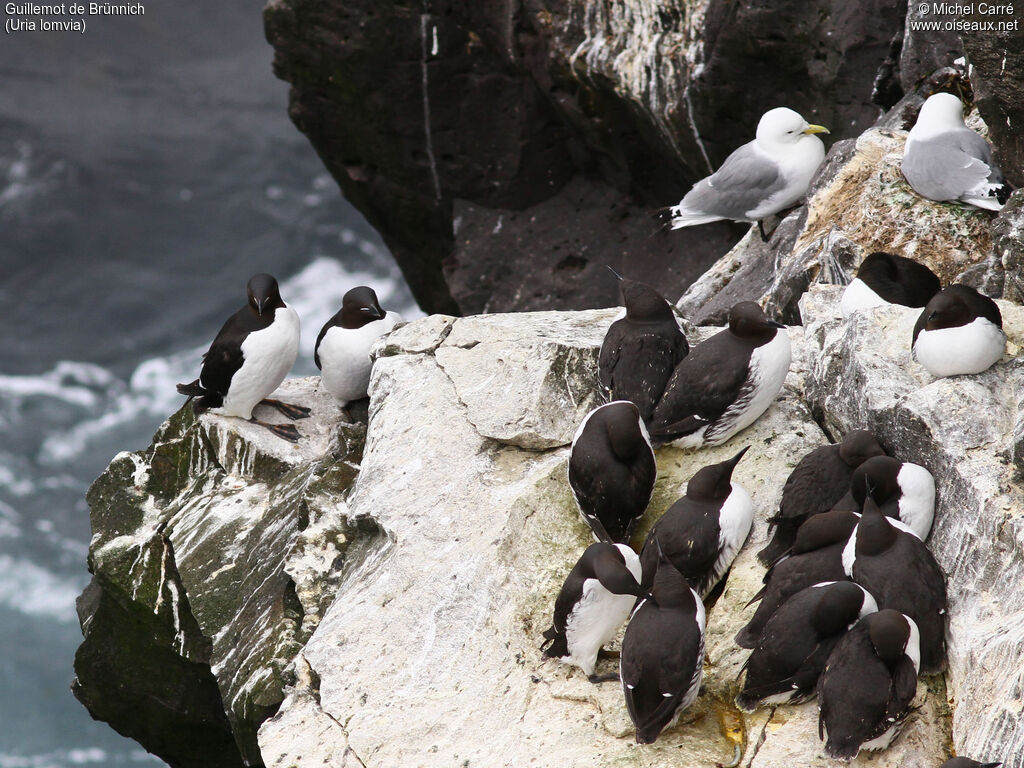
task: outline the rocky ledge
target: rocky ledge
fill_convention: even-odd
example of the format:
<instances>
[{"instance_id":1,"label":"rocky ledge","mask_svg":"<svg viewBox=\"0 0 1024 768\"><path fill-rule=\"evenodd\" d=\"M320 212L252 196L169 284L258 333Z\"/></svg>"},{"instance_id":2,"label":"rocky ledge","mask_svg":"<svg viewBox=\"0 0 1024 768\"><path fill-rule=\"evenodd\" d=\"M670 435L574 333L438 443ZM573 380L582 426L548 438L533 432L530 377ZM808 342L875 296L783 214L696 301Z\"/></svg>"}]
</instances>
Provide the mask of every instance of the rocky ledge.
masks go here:
<instances>
[{"instance_id":1,"label":"rocky ledge","mask_svg":"<svg viewBox=\"0 0 1024 768\"><path fill-rule=\"evenodd\" d=\"M889 751L854 761L879 767L936 766L953 750L1024 767L1018 671L1024 667L1024 548L1017 477L1022 451L1022 366L1010 359L981 376L934 381L908 357L913 310L892 309L840 321L835 287L813 286L799 306L806 328L792 327L794 363L781 396L758 423L719 448L690 452L661 448L657 489L639 537L679 494L693 471L751 445L735 476L756 502L755 528L709 618L705 685L696 705L653 746L637 746L616 684L592 685L576 670L542 658L538 648L562 579L590 539L565 482L567 446L581 417L598 402L594 377L598 347L615 310L424 318L395 331L377 346L367 430L344 423L314 379L290 381L280 394L314 409L297 448L239 421L179 412L162 427L148 451L118 455L90 492L94 531L90 559L94 580L79 603L85 640L76 660L76 693L92 712L176 766L611 765L732 764L753 768L784 765L828 766L817 737L815 703L741 714L732 703L745 654L731 640L753 611L744 607L764 573L754 559L788 473L803 454L849 427L869 426L894 455L927 465L938 478L938 509L930 544L950 580L950 662L948 675L920 679L916 712ZM1024 309L1002 303L1012 344L1024 340ZM714 331L686 327L692 343Z\"/></svg>"}]
</instances>

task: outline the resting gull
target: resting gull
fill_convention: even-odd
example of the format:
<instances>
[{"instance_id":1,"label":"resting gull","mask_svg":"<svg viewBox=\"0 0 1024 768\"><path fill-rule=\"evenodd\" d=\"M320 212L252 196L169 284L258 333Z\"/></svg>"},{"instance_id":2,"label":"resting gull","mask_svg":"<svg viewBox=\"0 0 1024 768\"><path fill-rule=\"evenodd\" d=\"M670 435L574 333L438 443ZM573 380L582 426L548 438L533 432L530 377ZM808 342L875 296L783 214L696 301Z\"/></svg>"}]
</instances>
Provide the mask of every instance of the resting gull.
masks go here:
<instances>
[{"instance_id":1,"label":"resting gull","mask_svg":"<svg viewBox=\"0 0 1024 768\"><path fill-rule=\"evenodd\" d=\"M963 108L959 98L949 93L936 93L926 100L907 139L902 166L902 172L913 189L922 196L933 201L956 201L991 210L1000 210L1010 194L1010 188L1005 184L1001 171L992 163L990 146L985 139L964 125Z\"/></svg>"},{"instance_id":2,"label":"resting gull","mask_svg":"<svg viewBox=\"0 0 1024 768\"><path fill-rule=\"evenodd\" d=\"M759 121L755 139L731 153L718 171L696 183L678 205L669 208L671 229L675 229L726 219L747 222L759 222L766 217L791 207L804 197L813 176L825 157L824 145L815 133L829 133L825 127L810 124L798 113L784 106L767 111Z\"/></svg>"}]
</instances>

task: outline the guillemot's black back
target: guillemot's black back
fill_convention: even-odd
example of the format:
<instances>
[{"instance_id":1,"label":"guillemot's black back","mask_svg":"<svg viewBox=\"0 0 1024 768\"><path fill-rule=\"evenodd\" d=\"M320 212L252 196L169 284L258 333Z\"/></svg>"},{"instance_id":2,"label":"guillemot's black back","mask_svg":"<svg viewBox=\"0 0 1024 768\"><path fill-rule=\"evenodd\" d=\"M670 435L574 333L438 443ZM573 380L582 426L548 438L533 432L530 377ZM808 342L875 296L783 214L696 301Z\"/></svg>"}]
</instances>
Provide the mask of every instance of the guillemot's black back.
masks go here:
<instances>
[{"instance_id":1,"label":"guillemot's black back","mask_svg":"<svg viewBox=\"0 0 1024 768\"><path fill-rule=\"evenodd\" d=\"M788 337L767 357L754 354L761 349L768 350L781 334L785 335L785 326L768 319L758 305L752 302L741 302L732 307L728 328L694 347L676 368L651 419L651 436L662 442L681 440L681 446L718 445L763 413L782 386L790 361ZM753 367L762 367L764 371L752 371Z\"/></svg>"},{"instance_id":2,"label":"guillemot's black back","mask_svg":"<svg viewBox=\"0 0 1024 768\"><path fill-rule=\"evenodd\" d=\"M862 262L856 276L881 298L890 303L911 307L924 307L941 288L941 281L927 266L905 257L880 251L869 254Z\"/></svg>"},{"instance_id":3,"label":"guillemot's black back","mask_svg":"<svg viewBox=\"0 0 1024 768\"><path fill-rule=\"evenodd\" d=\"M735 636L735 642L741 647L751 649L755 647L767 622L783 603L802 589L821 582L848 580L842 561L843 550L859 518L856 513L839 510L814 515L799 530L790 555L773 565L766 573L764 579L765 586L747 605L760 601L753 617Z\"/></svg>"},{"instance_id":4,"label":"guillemot's black back","mask_svg":"<svg viewBox=\"0 0 1024 768\"><path fill-rule=\"evenodd\" d=\"M865 501L861 518L843 553L844 573L873 594L881 607L894 609L912 618L920 631L921 665L923 671L929 674L941 672L945 665L945 631L947 602L944 574L925 544L913 534L899 529L884 515L870 496Z\"/></svg>"},{"instance_id":5,"label":"guillemot's black back","mask_svg":"<svg viewBox=\"0 0 1024 768\"><path fill-rule=\"evenodd\" d=\"M637 406L629 401L615 401L589 412L578 430L571 448L568 469L569 483L582 515L598 540L610 542L626 542L650 501L657 472L654 454Z\"/></svg>"},{"instance_id":6,"label":"guillemot's black back","mask_svg":"<svg viewBox=\"0 0 1024 768\"><path fill-rule=\"evenodd\" d=\"M768 621L744 667L746 674L741 692L737 697L737 707L750 712L761 702L795 704L814 696L818 679L834 647L853 624L862 616L877 610L876 601L861 587L849 581L816 584L805 588L788 599Z\"/></svg>"},{"instance_id":7,"label":"guillemot's black back","mask_svg":"<svg viewBox=\"0 0 1024 768\"><path fill-rule=\"evenodd\" d=\"M681 711L694 702L699 691L703 668L705 618L703 605L686 580L667 560L662 559L658 566L650 598L641 601L632 616L623 639L620 662L620 672L627 709L636 729L636 742L642 744L653 743L664 729L677 719Z\"/></svg>"},{"instance_id":8,"label":"guillemot's black back","mask_svg":"<svg viewBox=\"0 0 1024 768\"><path fill-rule=\"evenodd\" d=\"M725 574L749 533L754 513L749 497L742 488L734 489L731 479L734 468L748 449L748 445L730 460L701 468L689 481L686 494L672 505L653 526L644 544L640 558L644 573L643 587L650 588L660 557L666 557L700 596L705 597Z\"/></svg>"},{"instance_id":9,"label":"guillemot's black back","mask_svg":"<svg viewBox=\"0 0 1024 768\"><path fill-rule=\"evenodd\" d=\"M688 354L689 346L677 323L671 306L656 290L642 283L620 278L620 285L626 310L626 316L612 323L605 335L599 357L599 380L612 400L627 400L636 403L645 422L649 422L669 380L678 364Z\"/></svg>"},{"instance_id":10,"label":"guillemot's black back","mask_svg":"<svg viewBox=\"0 0 1024 768\"><path fill-rule=\"evenodd\" d=\"M884 449L868 430L852 430L838 443L817 448L805 456L796 466L785 483L778 513L767 521L774 526L774 534L770 543L757 554L760 561L769 566L791 547L800 526L811 516L831 510L848 492L855 469L872 457L885 455Z\"/></svg>"},{"instance_id":11,"label":"guillemot's black back","mask_svg":"<svg viewBox=\"0 0 1024 768\"><path fill-rule=\"evenodd\" d=\"M819 712L819 738L826 739L825 753L836 759L850 759L856 756L862 747L875 740L883 741L870 748L885 748L898 731L911 711L911 704L917 690L916 630L906 616L894 610L882 610L864 617L839 641L829 658L818 684Z\"/></svg>"}]
</instances>

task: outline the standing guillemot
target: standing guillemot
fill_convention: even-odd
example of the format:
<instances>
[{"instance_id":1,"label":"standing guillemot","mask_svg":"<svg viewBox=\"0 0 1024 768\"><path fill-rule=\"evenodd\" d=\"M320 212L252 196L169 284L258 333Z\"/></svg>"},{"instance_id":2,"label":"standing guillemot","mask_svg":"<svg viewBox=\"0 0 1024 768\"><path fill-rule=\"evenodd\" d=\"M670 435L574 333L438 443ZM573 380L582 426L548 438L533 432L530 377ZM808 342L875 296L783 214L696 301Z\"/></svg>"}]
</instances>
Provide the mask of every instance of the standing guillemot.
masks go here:
<instances>
[{"instance_id":1,"label":"standing guillemot","mask_svg":"<svg viewBox=\"0 0 1024 768\"><path fill-rule=\"evenodd\" d=\"M791 547L800 526L813 515L831 510L848 493L854 470L872 457L885 455L885 450L868 430L851 430L839 443L818 447L802 458L789 476L784 487L778 513L767 521L774 526L774 534L770 543L757 554L760 561L769 566Z\"/></svg>"},{"instance_id":2,"label":"standing guillemot","mask_svg":"<svg viewBox=\"0 0 1024 768\"><path fill-rule=\"evenodd\" d=\"M650 597L641 600L631 617L624 636L620 658L620 675L628 712L635 726L636 742L640 744L652 744L663 730L675 724L681 712L695 701L699 692L703 668L705 624L705 609L700 597L692 590L687 580L663 557L658 563Z\"/></svg>"},{"instance_id":3,"label":"standing guillemot","mask_svg":"<svg viewBox=\"0 0 1024 768\"><path fill-rule=\"evenodd\" d=\"M959 98L949 93L936 93L926 100L907 138L901 168L903 174L916 193L932 201L955 201L994 211L1001 210L1012 190L1004 181L1003 175L992 159L990 146L983 137L966 127L963 118L963 104Z\"/></svg>"},{"instance_id":4,"label":"standing guillemot","mask_svg":"<svg viewBox=\"0 0 1024 768\"><path fill-rule=\"evenodd\" d=\"M735 641L741 648L754 649L770 617L791 597L800 591L817 583L848 579L843 567L842 553L860 517L854 511L834 510L813 516L802 525L798 532L789 556L781 559L765 573L763 589L749 601L747 606L760 601L753 617L735 636Z\"/></svg>"},{"instance_id":5,"label":"standing guillemot","mask_svg":"<svg viewBox=\"0 0 1024 768\"><path fill-rule=\"evenodd\" d=\"M790 342L784 325L768 319L755 302L740 302L731 308L728 328L694 347L676 368L654 413L651 423L651 435L663 442L674 441L680 448L721 444L753 423L770 405L781 389L791 362Z\"/></svg>"},{"instance_id":6,"label":"standing guillemot","mask_svg":"<svg viewBox=\"0 0 1024 768\"><path fill-rule=\"evenodd\" d=\"M942 764L941 768L997 768L1003 764L1000 762L992 762L984 763L965 757L955 757Z\"/></svg>"},{"instance_id":7,"label":"standing guillemot","mask_svg":"<svg viewBox=\"0 0 1024 768\"><path fill-rule=\"evenodd\" d=\"M933 296L941 290L941 283L938 277L926 266L908 258L884 252L873 252L861 262L856 276L846 288L842 296L840 306L842 316L847 319L855 311L893 304L911 307L924 307Z\"/></svg>"},{"instance_id":8,"label":"standing guillemot","mask_svg":"<svg viewBox=\"0 0 1024 768\"><path fill-rule=\"evenodd\" d=\"M917 320L913 331L912 354L933 376L942 377L980 373L998 362L1005 352L1006 336L1002 329L1001 313L993 300L968 286L957 284L945 288L931 299Z\"/></svg>"},{"instance_id":9,"label":"standing guillemot","mask_svg":"<svg viewBox=\"0 0 1024 768\"><path fill-rule=\"evenodd\" d=\"M629 615L638 598L644 594L640 587L641 567L636 553L627 545L599 542L589 546L566 578L556 600L552 626L544 632L544 655L581 668L592 683L618 678L614 675L607 677L594 676L594 668L600 649L609 642Z\"/></svg>"},{"instance_id":10,"label":"standing guillemot","mask_svg":"<svg viewBox=\"0 0 1024 768\"><path fill-rule=\"evenodd\" d=\"M627 401L615 401L592 410L584 419L573 438L568 465L568 480L582 517L591 528L597 541L614 542L627 542L636 524L645 511L653 492L657 469L649 437L636 405Z\"/></svg>"},{"instance_id":11,"label":"standing guillemot","mask_svg":"<svg viewBox=\"0 0 1024 768\"><path fill-rule=\"evenodd\" d=\"M753 520L753 505L749 494L739 485L731 481L733 470L747 450L749 445L730 460L701 468L688 482L685 495L674 503L653 526L644 544L640 558L644 573L643 586L650 588L660 556L666 557L702 598L706 597L726 574L749 534Z\"/></svg>"},{"instance_id":12,"label":"standing guillemot","mask_svg":"<svg viewBox=\"0 0 1024 768\"><path fill-rule=\"evenodd\" d=\"M884 515L900 521L922 542L928 537L933 522L935 503L935 479L926 468L910 462L904 462L888 456L877 456L866 461L854 471L850 484L850 492L856 509L861 510L869 493Z\"/></svg>"},{"instance_id":13,"label":"standing guillemot","mask_svg":"<svg viewBox=\"0 0 1024 768\"><path fill-rule=\"evenodd\" d=\"M826 740L825 749L827 756L839 759L852 759L862 750L883 750L889 746L911 711L911 704L916 694L920 655L918 627L911 618L895 610L887 609L865 616L840 640L830 656L818 682L819 716L819 738Z\"/></svg>"},{"instance_id":14,"label":"standing guillemot","mask_svg":"<svg viewBox=\"0 0 1024 768\"><path fill-rule=\"evenodd\" d=\"M227 320L204 355L200 378L190 383L177 385L178 393L194 398L193 409L196 414L216 408L222 415L242 418L265 427L284 439L295 442L300 438L294 425L269 424L252 417L253 408L260 403L270 404L290 419L308 418L310 409L267 398L282 382L294 363L298 353L300 327L298 315L281 298L277 282L271 275L260 273L250 279L247 286L248 304Z\"/></svg>"},{"instance_id":15,"label":"standing guillemot","mask_svg":"<svg viewBox=\"0 0 1024 768\"><path fill-rule=\"evenodd\" d=\"M921 666L926 674L940 673L945 665L946 592L944 575L931 553L920 539L899 522L884 516L869 495L864 504L862 516L843 550L842 559L845 574L870 592L876 599L880 608L892 608L912 618L920 630Z\"/></svg>"},{"instance_id":16,"label":"standing guillemot","mask_svg":"<svg viewBox=\"0 0 1024 768\"><path fill-rule=\"evenodd\" d=\"M391 331L402 318L396 312L384 312L372 287L358 286L345 293L341 309L322 327L315 343L314 362L322 372L321 380L324 386L341 405L347 415L347 403L366 397L372 365L369 355L370 348L379 337Z\"/></svg>"},{"instance_id":17,"label":"standing guillemot","mask_svg":"<svg viewBox=\"0 0 1024 768\"><path fill-rule=\"evenodd\" d=\"M626 313L610 325L602 343L599 359L599 381L612 400L628 400L637 405L645 422L649 422L669 380L678 364L689 352L688 342L677 324L673 310L666 300L652 288L644 284L619 277Z\"/></svg>"},{"instance_id":18,"label":"standing guillemot","mask_svg":"<svg viewBox=\"0 0 1024 768\"><path fill-rule=\"evenodd\" d=\"M797 704L815 695L817 681L835 645L859 619L878 610L876 601L866 590L850 581L819 583L800 591L785 602L767 623L752 653L744 665L746 676L736 702L741 710L749 712L761 704Z\"/></svg>"}]
</instances>

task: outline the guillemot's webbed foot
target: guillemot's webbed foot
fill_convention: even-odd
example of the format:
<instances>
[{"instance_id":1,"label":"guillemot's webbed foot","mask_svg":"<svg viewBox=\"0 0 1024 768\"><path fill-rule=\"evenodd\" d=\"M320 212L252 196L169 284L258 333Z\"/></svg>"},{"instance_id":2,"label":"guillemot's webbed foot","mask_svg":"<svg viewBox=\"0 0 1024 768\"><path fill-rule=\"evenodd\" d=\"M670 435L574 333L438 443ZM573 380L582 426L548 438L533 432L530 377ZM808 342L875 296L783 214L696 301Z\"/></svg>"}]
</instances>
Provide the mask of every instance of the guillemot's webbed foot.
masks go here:
<instances>
[{"instance_id":1,"label":"guillemot's webbed foot","mask_svg":"<svg viewBox=\"0 0 1024 768\"><path fill-rule=\"evenodd\" d=\"M261 401L262 404L270 406L276 409L285 416L292 420L297 420L310 417L311 409L306 407L296 405L273 399L267 398Z\"/></svg>"},{"instance_id":2,"label":"guillemot's webbed foot","mask_svg":"<svg viewBox=\"0 0 1024 768\"><path fill-rule=\"evenodd\" d=\"M765 231L763 219L762 219L757 222L762 242L768 243L769 239L769 235Z\"/></svg>"},{"instance_id":3,"label":"guillemot's webbed foot","mask_svg":"<svg viewBox=\"0 0 1024 768\"><path fill-rule=\"evenodd\" d=\"M253 417L249 422L265 427L279 437L293 443L297 443L300 438L300 434L294 425L288 424L273 424L261 421Z\"/></svg>"},{"instance_id":4,"label":"guillemot's webbed foot","mask_svg":"<svg viewBox=\"0 0 1024 768\"><path fill-rule=\"evenodd\" d=\"M588 680L593 684L598 684L606 682L619 682L620 678L618 673L610 673L608 674L600 675L592 674L588 676Z\"/></svg>"}]
</instances>

